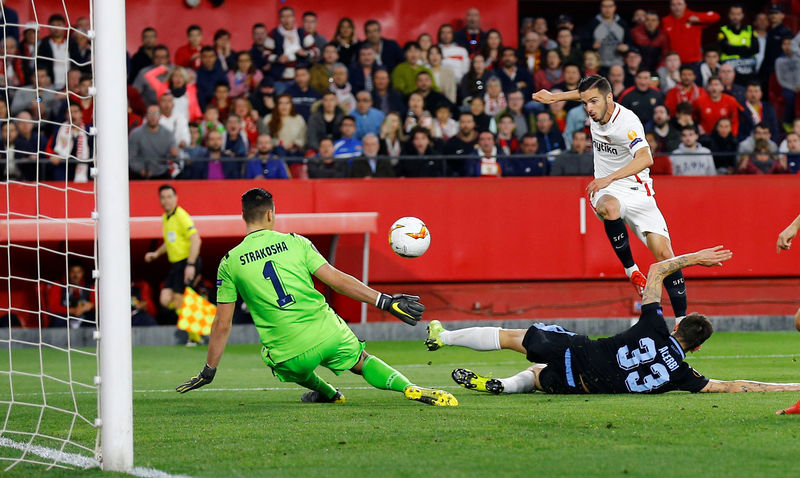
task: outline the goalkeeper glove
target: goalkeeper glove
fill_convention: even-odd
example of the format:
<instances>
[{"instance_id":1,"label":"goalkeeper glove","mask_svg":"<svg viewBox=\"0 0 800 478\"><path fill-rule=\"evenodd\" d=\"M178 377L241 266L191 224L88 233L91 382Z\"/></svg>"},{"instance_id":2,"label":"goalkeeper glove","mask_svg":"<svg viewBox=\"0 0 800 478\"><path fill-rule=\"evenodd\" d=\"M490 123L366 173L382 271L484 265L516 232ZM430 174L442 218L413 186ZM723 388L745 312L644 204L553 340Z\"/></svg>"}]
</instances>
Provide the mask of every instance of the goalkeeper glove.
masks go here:
<instances>
[{"instance_id":1,"label":"goalkeeper glove","mask_svg":"<svg viewBox=\"0 0 800 478\"><path fill-rule=\"evenodd\" d=\"M410 325L415 326L422 316L425 306L419 302L420 297L404 294L396 294L393 296L386 294L379 294L378 298L376 302L376 306L381 309L389 312L396 317Z\"/></svg>"},{"instance_id":2,"label":"goalkeeper glove","mask_svg":"<svg viewBox=\"0 0 800 478\"><path fill-rule=\"evenodd\" d=\"M185 393L191 390L199 388L212 382L216 372L216 368L212 368L206 364L201 372L197 375L186 381L177 387L176 386L176 391L180 393Z\"/></svg>"}]
</instances>

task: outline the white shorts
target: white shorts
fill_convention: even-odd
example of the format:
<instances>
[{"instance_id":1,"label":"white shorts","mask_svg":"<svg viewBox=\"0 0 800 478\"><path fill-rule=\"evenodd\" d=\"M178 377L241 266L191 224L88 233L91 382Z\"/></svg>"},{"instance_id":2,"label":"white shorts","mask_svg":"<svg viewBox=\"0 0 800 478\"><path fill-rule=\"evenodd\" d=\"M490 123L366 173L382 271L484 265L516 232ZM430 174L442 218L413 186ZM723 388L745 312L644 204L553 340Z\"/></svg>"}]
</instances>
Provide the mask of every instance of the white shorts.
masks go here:
<instances>
[{"instance_id":1,"label":"white shorts","mask_svg":"<svg viewBox=\"0 0 800 478\"><path fill-rule=\"evenodd\" d=\"M646 244L645 233L654 233L670 239L666 222L659 208L653 195L648 195L643 186L638 186L636 190L621 186L611 185L593 194L591 200L591 205L594 209L602 196L609 195L617 199L620 205L620 215L624 222L629 226L631 230L642 242Z\"/></svg>"}]
</instances>

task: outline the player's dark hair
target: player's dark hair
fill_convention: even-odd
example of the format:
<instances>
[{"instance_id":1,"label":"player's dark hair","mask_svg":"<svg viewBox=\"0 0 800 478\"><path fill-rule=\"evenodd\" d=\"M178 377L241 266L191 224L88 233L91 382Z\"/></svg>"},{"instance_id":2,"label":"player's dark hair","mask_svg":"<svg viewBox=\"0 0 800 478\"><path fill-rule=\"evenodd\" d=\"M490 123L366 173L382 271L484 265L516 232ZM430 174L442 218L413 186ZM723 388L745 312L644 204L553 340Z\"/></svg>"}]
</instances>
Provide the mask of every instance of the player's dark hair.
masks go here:
<instances>
[{"instance_id":1,"label":"player's dark hair","mask_svg":"<svg viewBox=\"0 0 800 478\"><path fill-rule=\"evenodd\" d=\"M612 89L610 83L605 77L598 75L591 75L580 80L578 87L578 91L582 93L592 89L597 88L599 93L604 97L611 93Z\"/></svg>"},{"instance_id":2,"label":"player's dark hair","mask_svg":"<svg viewBox=\"0 0 800 478\"><path fill-rule=\"evenodd\" d=\"M677 329L674 334L675 338L679 340L687 351L693 350L702 345L713 333L713 326L709 320L703 315L696 313L692 313L684 317L679 324Z\"/></svg>"},{"instance_id":3,"label":"player's dark hair","mask_svg":"<svg viewBox=\"0 0 800 478\"><path fill-rule=\"evenodd\" d=\"M262 221L268 210L274 210L274 204L272 194L262 188L253 188L244 193L241 198L242 206L242 214L246 223L250 224Z\"/></svg>"},{"instance_id":4,"label":"player's dark hair","mask_svg":"<svg viewBox=\"0 0 800 478\"><path fill-rule=\"evenodd\" d=\"M166 190L170 190L175 194L177 194L176 191L173 186L172 186L168 184L163 184L159 187L158 191L159 195L164 191Z\"/></svg>"}]
</instances>

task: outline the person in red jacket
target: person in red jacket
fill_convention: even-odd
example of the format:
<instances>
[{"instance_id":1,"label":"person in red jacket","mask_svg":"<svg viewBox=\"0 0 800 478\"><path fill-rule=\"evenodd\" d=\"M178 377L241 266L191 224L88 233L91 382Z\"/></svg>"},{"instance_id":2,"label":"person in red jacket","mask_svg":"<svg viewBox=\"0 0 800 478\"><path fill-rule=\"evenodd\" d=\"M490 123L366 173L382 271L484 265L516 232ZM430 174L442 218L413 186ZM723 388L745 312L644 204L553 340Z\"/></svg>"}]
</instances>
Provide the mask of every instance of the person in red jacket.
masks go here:
<instances>
[{"instance_id":1,"label":"person in red jacket","mask_svg":"<svg viewBox=\"0 0 800 478\"><path fill-rule=\"evenodd\" d=\"M669 39L660 27L660 20L658 14L653 11L648 11L645 16L645 21L635 27L631 31L631 37L634 44L638 47L642 54L643 59L642 64L651 71L655 71L669 52Z\"/></svg>"},{"instance_id":2,"label":"person in red jacket","mask_svg":"<svg viewBox=\"0 0 800 478\"><path fill-rule=\"evenodd\" d=\"M718 120L722 118L726 118L730 119L732 132L734 136L738 135L739 123L739 112L744 110L734 97L723 93L723 86L720 78L716 76L709 77L707 89L709 95L699 97L693 104L693 115L702 130L702 134L711 133Z\"/></svg>"},{"instance_id":3,"label":"person in red jacket","mask_svg":"<svg viewBox=\"0 0 800 478\"><path fill-rule=\"evenodd\" d=\"M196 70L200 68L201 64L202 30L200 26L196 25L190 25L187 30L188 43L178 48L175 53L175 63L176 65Z\"/></svg>"},{"instance_id":4,"label":"person in red jacket","mask_svg":"<svg viewBox=\"0 0 800 478\"><path fill-rule=\"evenodd\" d=\"M95 296L93 284L85 280L85 271L82 265L78 263L73 263L69 265L67 277L68 283L67 287L61 286L51 286L48 291L48 309L50 317L49 327L66 327L69 319L69 328L76 328L82 326L93 326L95 322L94 314Z\"/></svg>"},{"instance_id":5,"label":"person in red jacket","mask_svg":"<svg viewBox=\"0 0 800 478\"><path fill-rule=\"evenodd\" d=\"M663 18L662 27L670 42L670 49L680 55L683 64L702 62L702 33L703 29L719 21L720 15L712 11L702 12L695 12L687 9L685 0L670 0L670 8L671 14Z\"/></svg>"},{"instance_id":6,"label":"person in red jacket","mask_svg":"<svg viewBox=\"0 0 800 478\"><path fill-rule=\"evenodd\" d=\"M690 103L693 107L698 99L702 97L708 97L708 93L703 88L698 86L695 82L696 76L695 72L691 65L683 64L680 70L680 83L668 91L664 103L669 111L671 116L676 116L677 105L684 102Z\"/></svg>"}]
</instances>

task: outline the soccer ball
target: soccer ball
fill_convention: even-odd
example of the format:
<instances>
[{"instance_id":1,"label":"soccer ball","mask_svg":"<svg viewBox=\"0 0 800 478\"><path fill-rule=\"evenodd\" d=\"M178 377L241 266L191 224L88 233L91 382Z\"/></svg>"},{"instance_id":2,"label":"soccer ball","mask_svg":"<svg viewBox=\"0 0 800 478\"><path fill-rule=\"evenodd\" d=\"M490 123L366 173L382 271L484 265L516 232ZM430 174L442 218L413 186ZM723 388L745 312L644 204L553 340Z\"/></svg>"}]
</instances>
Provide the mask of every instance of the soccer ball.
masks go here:
<instances>
[{"instance_id":1,"label":"soccer ball","mask_svg":"<svg viewBox=\"0 0 800 478\"><path fill-rule=\"evenodd\" d=\"M431 238L430 232L425 224L419 219L415 217L403 217L395 221L391 227L389 237L389 241L393 251L402 257L409 258L418 257L425 253L430 245Z\"/></svg>"}]
</instances>

